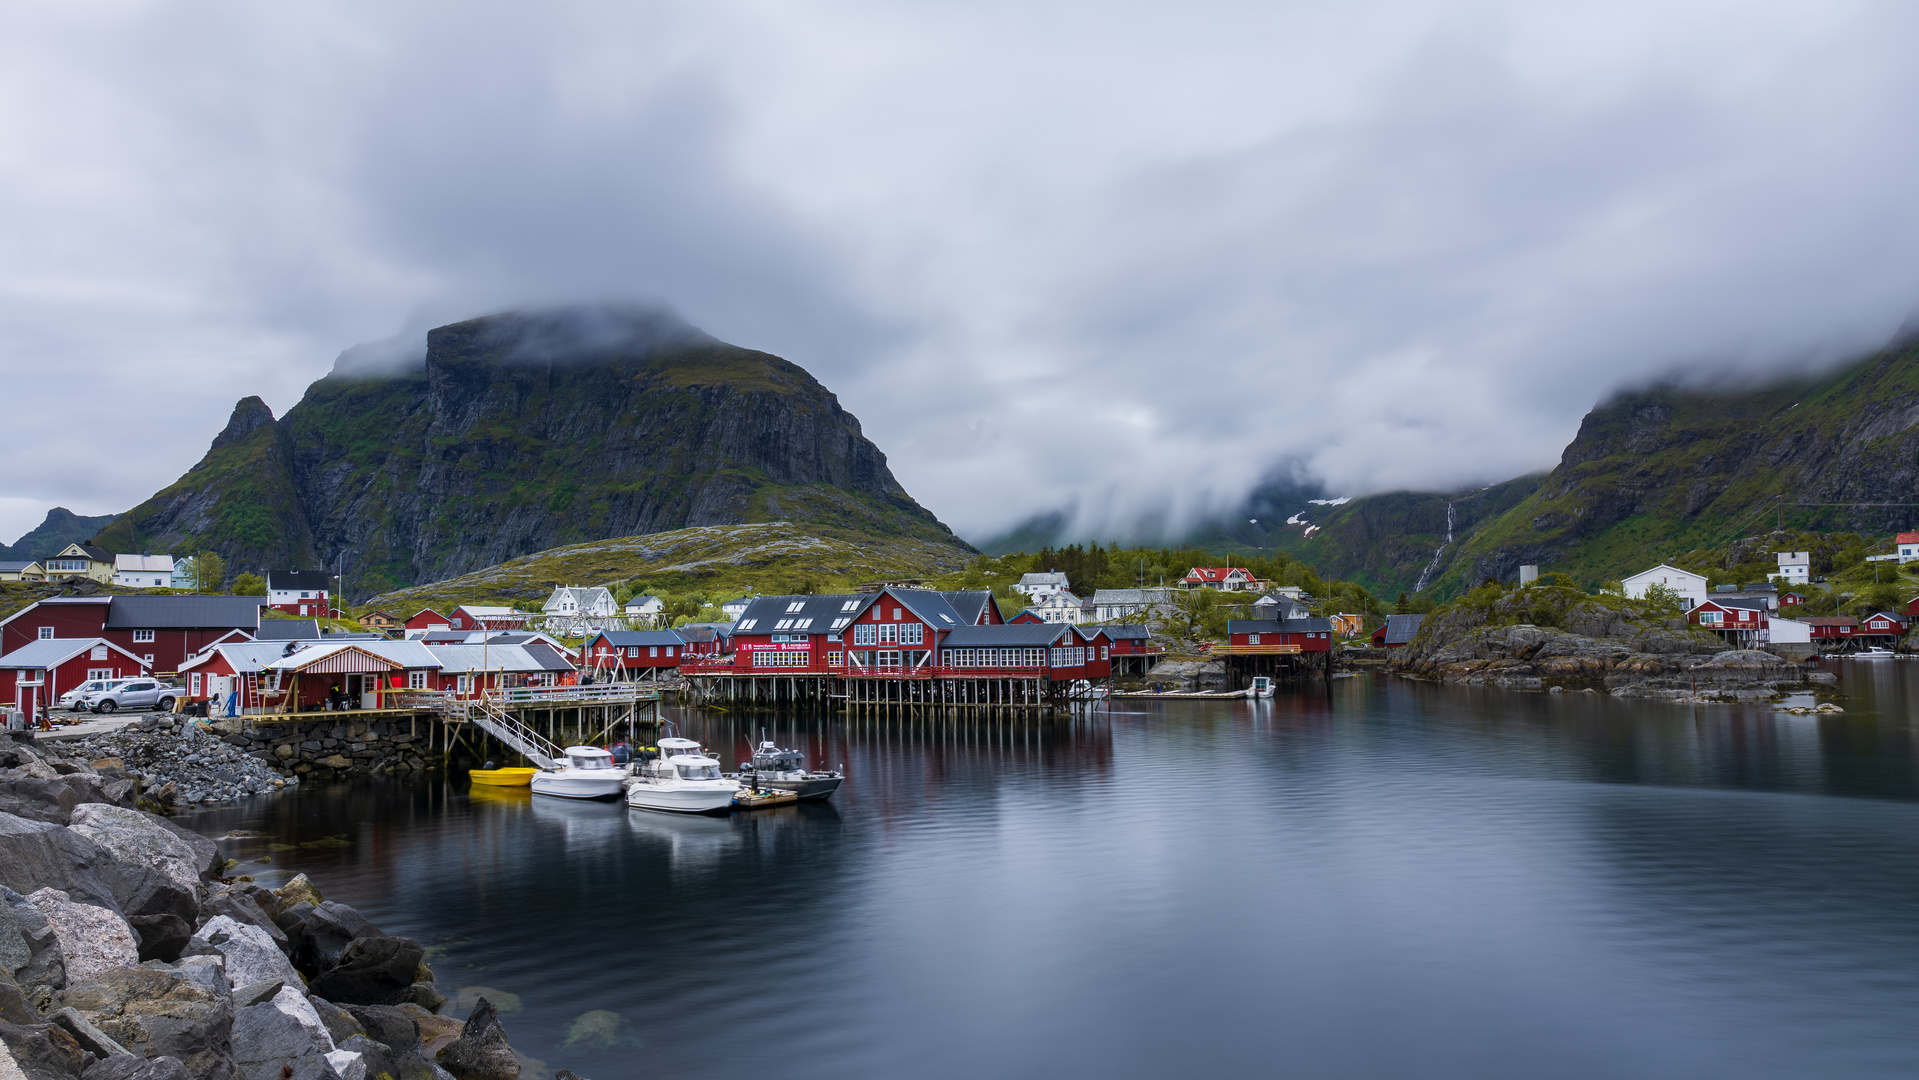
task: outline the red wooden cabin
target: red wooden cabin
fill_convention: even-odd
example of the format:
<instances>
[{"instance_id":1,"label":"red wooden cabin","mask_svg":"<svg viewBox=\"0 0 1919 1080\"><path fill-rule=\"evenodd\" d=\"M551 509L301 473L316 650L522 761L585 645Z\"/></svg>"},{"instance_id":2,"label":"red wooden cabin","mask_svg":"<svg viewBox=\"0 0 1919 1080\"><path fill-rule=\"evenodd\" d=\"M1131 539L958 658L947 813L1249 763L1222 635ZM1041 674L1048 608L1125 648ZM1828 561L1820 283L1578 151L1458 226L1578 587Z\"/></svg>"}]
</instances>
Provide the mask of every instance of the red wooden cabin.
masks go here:
<instances>
[{"instance_id":1,"label":"red wooden cabin","mask_svg":"<svg viewBox=\"0 0 1919 1080\"><path fill-rule=\"evenodd\" d=\"M60 695L92 679L135 677L150 673L143 660L102 637L87 638L54 638L38 640L0 657L0 702L9 702L30 718L44 712Z\"/></svg>"},{"instance_id":2,"label":"red wooden cabin","mask_svg":"<svg viewBox=\"0 0 1919 1080\"><path fill-rule=\"evenodd\" d=\"M579 667L596 677L630 681L642 673L677 668L686 656L686 641L674 630L642 630L638 631L599 631L590 636L582 646Z\"/></svg>"}]
</instances>

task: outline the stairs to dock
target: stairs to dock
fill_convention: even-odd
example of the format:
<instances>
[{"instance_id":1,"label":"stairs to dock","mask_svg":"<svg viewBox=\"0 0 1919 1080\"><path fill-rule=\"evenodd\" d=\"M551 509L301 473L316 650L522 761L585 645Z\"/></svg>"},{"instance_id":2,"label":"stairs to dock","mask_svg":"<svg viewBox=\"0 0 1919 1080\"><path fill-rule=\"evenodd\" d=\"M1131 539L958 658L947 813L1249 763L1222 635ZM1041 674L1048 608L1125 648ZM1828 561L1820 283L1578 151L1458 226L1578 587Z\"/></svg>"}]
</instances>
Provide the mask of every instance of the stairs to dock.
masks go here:
<instances>
[{"instance_id":1,"label":"stairs to dock","mask_svg":"<svg viewBox=\"0 0 1919 1080\"><path fill-rule=\"evenodd\" d=\"M553 769L564 755L559 747L505 711L499 704L483 697L468 702L467 719L522 755L540 769Z\"/></svg>"}]
</instances>

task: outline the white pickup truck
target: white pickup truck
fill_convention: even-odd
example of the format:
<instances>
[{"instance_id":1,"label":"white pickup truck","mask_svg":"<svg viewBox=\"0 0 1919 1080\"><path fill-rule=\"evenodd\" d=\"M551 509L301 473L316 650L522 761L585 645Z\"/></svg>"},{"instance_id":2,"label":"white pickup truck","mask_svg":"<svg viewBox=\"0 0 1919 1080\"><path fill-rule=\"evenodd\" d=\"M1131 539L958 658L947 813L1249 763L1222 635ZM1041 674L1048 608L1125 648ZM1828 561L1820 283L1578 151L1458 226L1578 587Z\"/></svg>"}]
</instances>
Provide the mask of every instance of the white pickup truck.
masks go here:
<instances>
[{"instance_id":1,"label":"white pickup truck","mask_svg":"<svg viewBox=\"0 0 1919 1080\"><path fill-rule=\"evenodd\" d=\"M119 710L147 707L160 711L171 711L179 693L177 689L151 677L141 677L124 680L118 685L89 693L80 698L79 707L98 713L111 713Z\"/></svg>"}]
</instances>

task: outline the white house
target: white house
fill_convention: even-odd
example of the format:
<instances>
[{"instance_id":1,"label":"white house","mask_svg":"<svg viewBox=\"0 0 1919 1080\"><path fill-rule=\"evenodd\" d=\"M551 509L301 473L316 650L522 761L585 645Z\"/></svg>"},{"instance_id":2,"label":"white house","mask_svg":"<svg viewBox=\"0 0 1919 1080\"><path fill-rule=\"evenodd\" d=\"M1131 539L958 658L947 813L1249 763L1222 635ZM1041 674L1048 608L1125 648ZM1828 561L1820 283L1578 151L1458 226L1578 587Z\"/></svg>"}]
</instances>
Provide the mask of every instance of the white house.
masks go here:
<instances>
[{"instance_id":1,"label":"white house","mask_svg":"<svg viewBox=\"0 0 1919 1080\"><path fill-rule=\"evenodd\" d=\"M630 627L643 624L651 628L656 624L663 610L663 602L656 596L633 596L624 606L623 614Z\"/></svg>"},{"instance_id":2,"label":"white house","mask_svg":"<svg viewBox=\"0 0 1919 1080\"><path fill-rule=\"evenodd\" d=\"M1903 532L1896 535L1896 554L1898 562L1902 564L1913 561L1919 560L1919 532Z\"/></svg>"},{"instance_id":3,"label":"white house","mask_svg":"<svg viewBox=\"0 0 1919 1080\"><path fill-rule=\"evenodd\" d=\"M1809 583L1809 552L1804 552L1777 552L1778 569L1777 576L1785 579L1788 584L1801 585ZM1901 548L1903 561L1904 544ZM1914 548L1919 548L1919 544L1914 544Z\"/></svg>"},{"instance_id":4,"label":"white house","mask_svg":"<svg viewBox=\"0 0 1919 1080\"><path fill-rule=\"evenodd\" d=\"M1706 577L1664 564L1662 564L1622 580L1626 596L1643 599L1650 587L1656 584L1663 585L1672 590L1681 597L1685 609L1689 610L1705 602L1709 595Z\"/></svg>"},{"instance_id":5,"label":"white house","mask_svg":"<svg viewBox=\"0 0 1919 1080\"><path fill-rule=\"evenodd\" d=\"M1170 615L1176 607L1176 590L1169 588L1147 588L1143 589L1100 589L1095 591L1091 603L1093 620L1102 623Z\"/></svg>"},{"instance_id":6,"label":"white house","mask_svg":"<svg viewBox=\"0 0 1919 1080\"><path fill-rule=\"evenodd\" d=\"M139 588L175 588L175 561L171 555L140 555L116 554L112 583L116 585Z\"/></svg>"},{"instance_id":7,"label":"white house","mask_svg":"<svg viewBox=\"0 0 1919 1080\"><path fill-rule=\"evenodd\" d=\"M1028 608L1036 614L1045 622L1078 625L1082 620L1082 600L1070 592L1062 590L1048 593Z\"/></svg>"},{"instance_id":8,"label":"white house","mask_svg":"<svg viewBox=\"0 0 1919 1080\"><path fill-rule=\"evenodd\" d=\"M1034 603L1053 593L1066 591L1070 588L1067 576L1062 572L1050 571L1043 573L1031 573L1023 574L1019 582L1012 587L1014 591L1021 593Z\"/></svg>"},{"instance_id":9,"label":"white house","mask_svg":"<svg viewBox=\"0 0 1919 1080\"><path fill-rule=\"evenodd\" d=\"M561 630L578 628L603 629L607 621L620 614L620 609L609 590L603 587L557 587L542 607L547 628Z\"/></svg>"}]
</instances>

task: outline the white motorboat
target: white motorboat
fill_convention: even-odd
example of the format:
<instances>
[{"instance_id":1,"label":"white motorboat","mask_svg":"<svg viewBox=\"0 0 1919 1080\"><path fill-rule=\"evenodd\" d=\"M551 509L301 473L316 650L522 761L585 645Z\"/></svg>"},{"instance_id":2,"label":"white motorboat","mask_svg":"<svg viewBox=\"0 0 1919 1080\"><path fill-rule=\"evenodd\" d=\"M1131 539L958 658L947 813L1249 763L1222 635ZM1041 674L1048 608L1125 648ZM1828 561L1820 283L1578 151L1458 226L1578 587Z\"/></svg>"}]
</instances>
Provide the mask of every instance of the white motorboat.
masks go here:
<instances>
[{"instance_id":1,"label":"white motorboat","mask_svg":"<svg viewBox=\"0 0 1919 1080\"><path fill-rule=\"evenodd\" d=\"M1275 682L1271 677L1260 675L1252 678L1250 687L1247 692L1249 697L1257 699L1268 699L1275 696Z\"/></svg>"},{"instance_id":2,"label":"white motorboat","mask_svg":"<svg viewBox=\"0 0 1919 1080\"><path fill-rule=\"evenodd\" d=\"M1888 659L1895 658L1896 654L1891 650L1876 646L1865 649L1853 654L1852 659Z\"/></svg>"},{"instance_id":3,"label":"white motorboat","mask_svg":"<svg viewBox=\"0 0 1919 1080\"><path fill-rule=\"evenodd\" d=\"M534 794L577 799L608 799L618 797L627 778L627 770L617 765L608 751L596 747L573 746L565 748L563 759L551 769L543 769L532 777L530 787Z\"/></svg>"},{"instance_id":4,"label":"white motorboat","mask_svg":"<svg viewBox=\"0 0 1919 1080\"><path fill-rule=\"evenodd\" d=\"M756 789L794 792L802 800L827 799L842 785L844 778L843 773L835 771L809 771L806 757L800 751L781 749L773 741L762 741L754 751L751 761L742 768L739 778L743 785Z\"/></svg>"},{"instance_id":5,"label":"white motorboat","mask_svg":"<svg viewBox=\"0 0 1919 1080\"><path fill-rule=\"evenodd\" d=\"M720 762L705 753L698 741L670 736L660 739L657 751L642 749L626 785L626 802L629 807L681 813L712 813L730 809L740 788L739 781L722 776Z\"/></svg>"},{"instance_id":6,"label":"white motorboat","mask_svg":"<svg viewBox=\"0 0 1919 1080\"><path fill-rule=\"evenodd\" d=\"M1070 700L1083 701L1095 701L1107 699L1111 688L1102 684L1097 686L1088 680L1080 679L1070 683L1068 689L1068 696Z\"/></svg>"}]
</instances>

